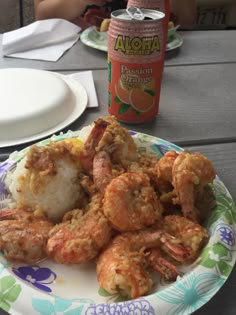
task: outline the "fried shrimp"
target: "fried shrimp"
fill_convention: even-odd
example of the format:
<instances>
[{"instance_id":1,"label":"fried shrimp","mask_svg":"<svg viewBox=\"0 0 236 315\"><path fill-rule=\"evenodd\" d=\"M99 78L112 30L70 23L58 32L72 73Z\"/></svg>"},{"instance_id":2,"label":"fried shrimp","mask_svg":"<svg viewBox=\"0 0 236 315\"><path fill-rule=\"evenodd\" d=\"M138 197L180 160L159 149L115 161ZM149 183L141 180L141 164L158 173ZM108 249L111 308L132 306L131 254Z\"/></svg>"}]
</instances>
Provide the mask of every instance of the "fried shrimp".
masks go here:
<instances>
[{"instance_id":1,"label":"fried shrimp","mask_svg":"<svg viewBox=\"0 0 236 315\"><path fill-rule=\"evenodd\" d=\"M127 129L122 127L119 123L114 116L108 116L103 118L108 124L108 125L97 147L97 151L103 151L107 152L110 156L111 160L113 164L119 164L126 169L131 162L138 160L138 152L137 147L132 137Z\"/></svg>"},{"instance_id":2,"label":"fried shrimp","mask_svg":"<svg viewBox=\"0 0 236 315\"><path fill-rule=\"evenodd\" d=\"M170 263L166 263L164 268L157 268L156 265L164 262L165 260L154 261L150 255L150 250L160 248L169 254L182 261L184 259L188 256L188 251L175 238L160 230L144 230L137 232L127 232L119 235L114 238L103 252L99 255L97 263L97 274L99 285L112 294L119 293L132 298L136 298L149 292L152 286L152 280L148 271L149 261L151 266L158 271L163 271L165 275L169 278L170 272L173 276L174 265L169 272ZM178 273L174 275L176 280ZM145 253L147 249L149 253Z\"/></svg>"},{"instance_id":3,"label":"fried shrimp","mask_svg":"<svg viewBox=\"0 0 236 315\"><path fill-rule=\"evenodd\" d=\"M205 228L200 225L189 220L187 218L176 215L168 215L163 220L163 227L165 231L172 235L181 240L184 245L189 248L189 260L193 260L198 256L200 251L208 238L208 234Z\"/></svg>"},{"instance_id":4,"label":"fried shrimp","mask_svg":"<svg viewBox=\"0 0 236 315\"><path fill-rule=\"evenodd\" d=\"M93 162L93 181L95 186L100 193L104 193L106 187L112 179L113 178L112 167L111 161L109 155L104 151L99 151L95 156Z\"/></svg>"},{"instance_id":5,"label":"fried shrimp","mask_svg":"<svg viewBox=\"0 0 236 315\"><path fill-rule=\"evenodd\" d=\"M93 160L96 154L101 151L105 152L109 155L112 164L118 164L123 167L126 168L130 163L138 158L138 154L137 147L133 139L129 133L127 129L123 128L119 123L112 115L108 117L102 117L95 121L93 128L90 133L87 139L81 152L80 157L81 163L85 171L91 175L93 172Z\"/></svg>"},{"instance_id":6,"label":"fried shrimp","mask_svg":"<svg viewBox=\"0 0 236 315\"><path fill-rule=\"evenodd\" d=\"M173 188L172 183L172 171L175 159L177 158L178 154L175 150L170 150L162 157L160 159L155 166L155 171L157 175L157 183L156 185L158 189L161 193L166 193L170 192Z\"/></svg>"},{"instance_id":7,"label":"fried shrimp","mask_svg":"<svg viewBox=\"0 0 236 315\"><path fill-rule=\"evenodd\" d=\"M87 211L84 215L82 210L75 210L66 214L62 223L57 224L50 232L49 238L47 244L47 249L48 255L56 261L63 264L76 264L88 261L95 257L104 245L108 243L111 237L112 230L110 224L101 210L101 198L99 195L95 195L90 203Z\"/></svg>"},{"instance_id":8,"label":"fried shrimp","mask_svg":"<svg viewBox=\"0 0 236 315\"><path fill-rule=\"evenodd\" d=\"M37 217L32 213L19 209L6 210L1 211L0 220L0 248L4 254L7 259L19 261L29 263L36 263L47 257L46 246L48 238L49 232L54 224L44 217Z\"/></svg>"},{"instance_id":9,"label":"fried shrimp","mask_svg":"<svg viewBox=\"0 0 236 315\"><path fill-rule=\"evenodd\" d=\"M162 212L162 207L152 186L147 175L140 173L127 172L113 179L108 185L105 191L103 205L103 210L105 215L111 223L114 228L120 231L135 231L151 225L156 221L161 218Z\"/></svg>"},{"instance_id":10,"label":"fried shrimp","mask_svg":"<svg viewBox=\"0 0 236 315\"><path fill-rule=\"evenodd\" d=\"M191 154L187 152L181 152L175 160L173 165L172 172L172 181L175 191L177 197L174 199L174 203L179 204L185 217L197 222L199 221L199 215L198 211L195 206L195 197L197 192L202 191L205 186L209 183L213 182L216 174L211 162L206 157L199 153Z\"/></svg>"},{"instance_id":11,"label":"fried shrimp","mask_svg":"<svg viewBox=\"0 0 236 315\"><path fill-rule=\"evenodd\" d=\"M80 161L83 168L86 173L91 174L92 174L93 168L93 160L96 153L96 148L104 133L108 125L106 121L102 119L99 119L94 122L94 125L86 141L85 142L83 147L80 153Z\"/></svg>"}]
</instances>

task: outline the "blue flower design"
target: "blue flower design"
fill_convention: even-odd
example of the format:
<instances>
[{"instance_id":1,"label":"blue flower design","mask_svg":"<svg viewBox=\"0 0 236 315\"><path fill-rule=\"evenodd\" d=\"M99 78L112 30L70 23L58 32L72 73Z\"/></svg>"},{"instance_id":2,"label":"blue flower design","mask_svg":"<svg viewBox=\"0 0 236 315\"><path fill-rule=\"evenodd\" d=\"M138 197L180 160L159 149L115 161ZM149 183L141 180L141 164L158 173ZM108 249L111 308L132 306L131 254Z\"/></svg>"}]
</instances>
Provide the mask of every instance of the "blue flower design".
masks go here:
<instances>
[{"instance_id":1,"label":"blue flower design","mask_svg":"<svg viewBox=\"0 0 236 315\"><path fill-rule=\"evenodd\" d=\"M175 315L179 314L184 315L191 314L207 302L219 289L223 285L224 280L215 274L209 273L204 273L197 275L193 272L187 275L189 276L183 278L170 287L162 291L157 293L156 296L162 300L168 303L170 307L166 313L166 315Z\"/></svg>"},{"instance_id":2,"label":"blue flower design","mask_svg":"<svg viewBox=\"0 0 236 315\"><path fill-rule=\"evenodd\" d=\"M49 268L36 266L20 266L22 267L12 269L15 274L22 279L30 283L37 288L46 292L51 292L52 290L46 285L53 283L57 277L55 273L51 270Z\"/></svg>"},{"instance_id":3,"label":"blue flower design","mask_svg":"<svg viewBox=\"0 0 236 315\"><path fill-rule=\"evenodd\" d=\"M14 163L13 161L6 161L1 163L0 164L0 175L3 174L5 174Z\"/></svg>"},{"instance_id":4,"label":"blue flower design","mask_svg":"<svg viewBox=\"0 0 236 315\"><path fill-rule=\"evenodd\" d=\"M137 132L130 130L129 129L129 133L132 137L133 136L137 134Z\"/></svg>"},{"instance_id":5,"label":"blue flower design","mask_svg":"<svg viewBox=\"0 0 236 315\"><path fill-rule=\"evenodd\" d=\"M123 315L137 314L142 315L155 315L155 311L151 304L150 304L148 300L144 299L139 299L137 300L129 301L120 303L104 304L93 304L89 306L85 312L85 315L99 315L101 314L112 315L116 314Z\"/></svg>"},{"instance_id":6,"label":"blue flower design","mask_svg":"<svg viewBox=\"0 0 236 315\"><path fill-rule=\"evenodd\" d=\"M12 161L6 161L1 163L0 164L0 197L3 197L3 199L6 194L7 196L7 191L5 185L5 178L7 173L15 163Z\"/></svg>"},{"instance_id":7,"label":"blue flower design","mask_svg":"<svg viewBox=\"0 0 236 315\"><path fill-rule=\"evenodd\" d=\"M222 242L230 246L233 246L235 242L234 235L234 233L231 228L226 226L227 227L222 227L218 230L220 234L220 238Z\"/></svg>"}]
</instances>

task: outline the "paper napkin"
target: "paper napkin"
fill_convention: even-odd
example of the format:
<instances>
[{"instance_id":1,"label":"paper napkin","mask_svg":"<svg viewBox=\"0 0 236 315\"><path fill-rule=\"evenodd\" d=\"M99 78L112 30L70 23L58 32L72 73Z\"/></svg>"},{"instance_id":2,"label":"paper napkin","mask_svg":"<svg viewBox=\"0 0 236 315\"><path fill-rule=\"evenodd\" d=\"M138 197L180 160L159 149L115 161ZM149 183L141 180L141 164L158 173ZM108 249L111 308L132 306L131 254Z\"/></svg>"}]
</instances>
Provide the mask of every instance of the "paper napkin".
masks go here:
<instances>
[{"instance_id":1,"label":"paper napkin","mask_svg":"<svg viewBox=\"0 0 236 315\"><path fill-rule=\"evenodd\" d=\"M98 101L95 87L94 82L92 71L82 71L84 72L79 72L67 75L67 76L72 78L80 83L85 89L87 93L88 97L88 101L87 108L96 107L98 107Z\"/></svg>"},{"instance_id":2,"label":"paper napkin","mask_svg":"<svg viewBox=\"0 0 236 315\"><path fill-rule=\"evenodd\" d=\"M45 20L37 21L27 26L3 34L2 46L3 48L3 56L7 56L19 58L52 61L57 61L63 54L67 50L73 46L79 39L81 28L78 26L72 23L62 19L49 19Z\"/></svg>"}]
</instances>

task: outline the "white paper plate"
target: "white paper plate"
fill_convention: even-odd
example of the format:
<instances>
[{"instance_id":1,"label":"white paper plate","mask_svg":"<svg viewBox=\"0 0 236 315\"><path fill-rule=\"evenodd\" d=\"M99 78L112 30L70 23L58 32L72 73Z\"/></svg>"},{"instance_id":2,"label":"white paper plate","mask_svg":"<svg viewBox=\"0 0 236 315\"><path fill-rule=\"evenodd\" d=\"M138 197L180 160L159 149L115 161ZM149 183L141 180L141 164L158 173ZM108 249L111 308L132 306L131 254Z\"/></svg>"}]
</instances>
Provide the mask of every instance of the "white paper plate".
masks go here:
<instances>
[{"instance_id":1,"label":"white paper plate","mask_svg":"<svg viewBox=\"0 0 236 315\"><path fill-rule=\"evenodd\" d=\"M41 129L37 132L31 134L29 129L28 134L21 136L19 131L19 135L15 130L16 136L11 139L6 131L4 134L4 138L0 138L0 148L3 147L18 145L37 140L47 137L61 130L66 127L72 123L81 116L86 108L88 102L88 98L87 93L85 89L79 82L72 78L58 73L54 73L46 72L58 76L62 81L64 85L65 82L71 94L72 91L73 99L73 103L68 110L68 112L65 111L63 119L58 122L58 120L54 125L53 121L54 117L53 116L50 118L52 121L49 128L43 130L43 123ZM24 118L22 115L22 124L24 124ZM12 112L13 117L15 112ZM4 133L4 127L2 126L3 131ZM1 106L5 106L2 103ZM37 95L34 96L37 98ZM11 92L14 93L14 91Z\"/></svg>"},{"instance_id":2,"label":"white paper plate","mask_svg":"<svg viewBox=\"0 0 236 315\"><path fill-rule=\"evenodd\" d=\"M88 28L83 31L80 37L81 42L87 46L99 50L106 52L107 52L107 32L98 32L93 26ZM167 51L175 49L179 47L183 44L183 39L179 33L175 32L176 28L175 30L174 28L174 35L171 29L172 35L171 33L170 41L167 43L166 50Z\"/></svg>"},{"instance_id":3,"label":"white paper plate","mask_svg":"<svg viewBox=\"0 0 236 315\"><path fill-rule=\"evenodd\" d=\"M69 266L58 264L49 259L35 266L24 264L16 264L8 261L0 253L0 307L13 315L25 314L36 315L113 315L138 314L153 315L157 314L166 315L190 315L210 300L223 285L230 275L236 260L236 246L235 242L236 220L236 212L234 203L231 196L222 181L217 176L212 187L216 197L216 206L206 225L210 237L205 247L197 260L193 264L182 269L182 276L175 282L171 284L157 278L152 294L133 300L123 301L119 295L110 295L99 287L96 277L95 262L86 264ZM155 154L160 157L169 150L183 151L180 147L161 139L136 132L130 132L141 151ZM27 148L22 151L16 153L0 165L0 209L2 207L1 200L7 198L8 194L5 188L5 179L7 171L15 169L16 163L26 154ZM56 141L71 137L78 137L81 133L77 131L52 137ZM47 145L51 139L40 141L40 145Z\"/></svg>"}]
</instances>

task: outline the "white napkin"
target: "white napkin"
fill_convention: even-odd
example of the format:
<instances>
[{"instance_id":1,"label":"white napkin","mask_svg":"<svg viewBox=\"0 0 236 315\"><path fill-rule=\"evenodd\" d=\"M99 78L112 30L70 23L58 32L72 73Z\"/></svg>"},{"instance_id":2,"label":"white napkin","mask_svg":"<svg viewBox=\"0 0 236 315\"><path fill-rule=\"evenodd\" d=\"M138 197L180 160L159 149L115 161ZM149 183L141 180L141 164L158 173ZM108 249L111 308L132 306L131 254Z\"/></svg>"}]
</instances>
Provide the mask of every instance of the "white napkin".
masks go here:
<instances>
[{"instance_id":1,"label":"white napkin","mask_svg":"<svg viewBox=\"0 0 236 315\"><path fill-rule=\"evenodd\" d=\"M88 101L87 108L98 107L98 101L95 87L94 82L92 71L82 71L84 72L79 72L67 75L67 76L72 78L80 83L85 89L87 93L88 99Z\"/></svg>"},{"instance_id":2,"label":"white napkin","mask_svg":"<svg viewBox=\"0 0 236 315\"><path fill-rule=\"evenodd\" d=\"M78 41L80 35L79 33L81 29L80 27L72 23L62 19L49 19L47 20L37 21L27 26L3 34L2 46L3 48L3 56L7 56L19 58L53 61L57 61L65 51L72 47L74 43Z\"/></svg>"}]
</instances>

